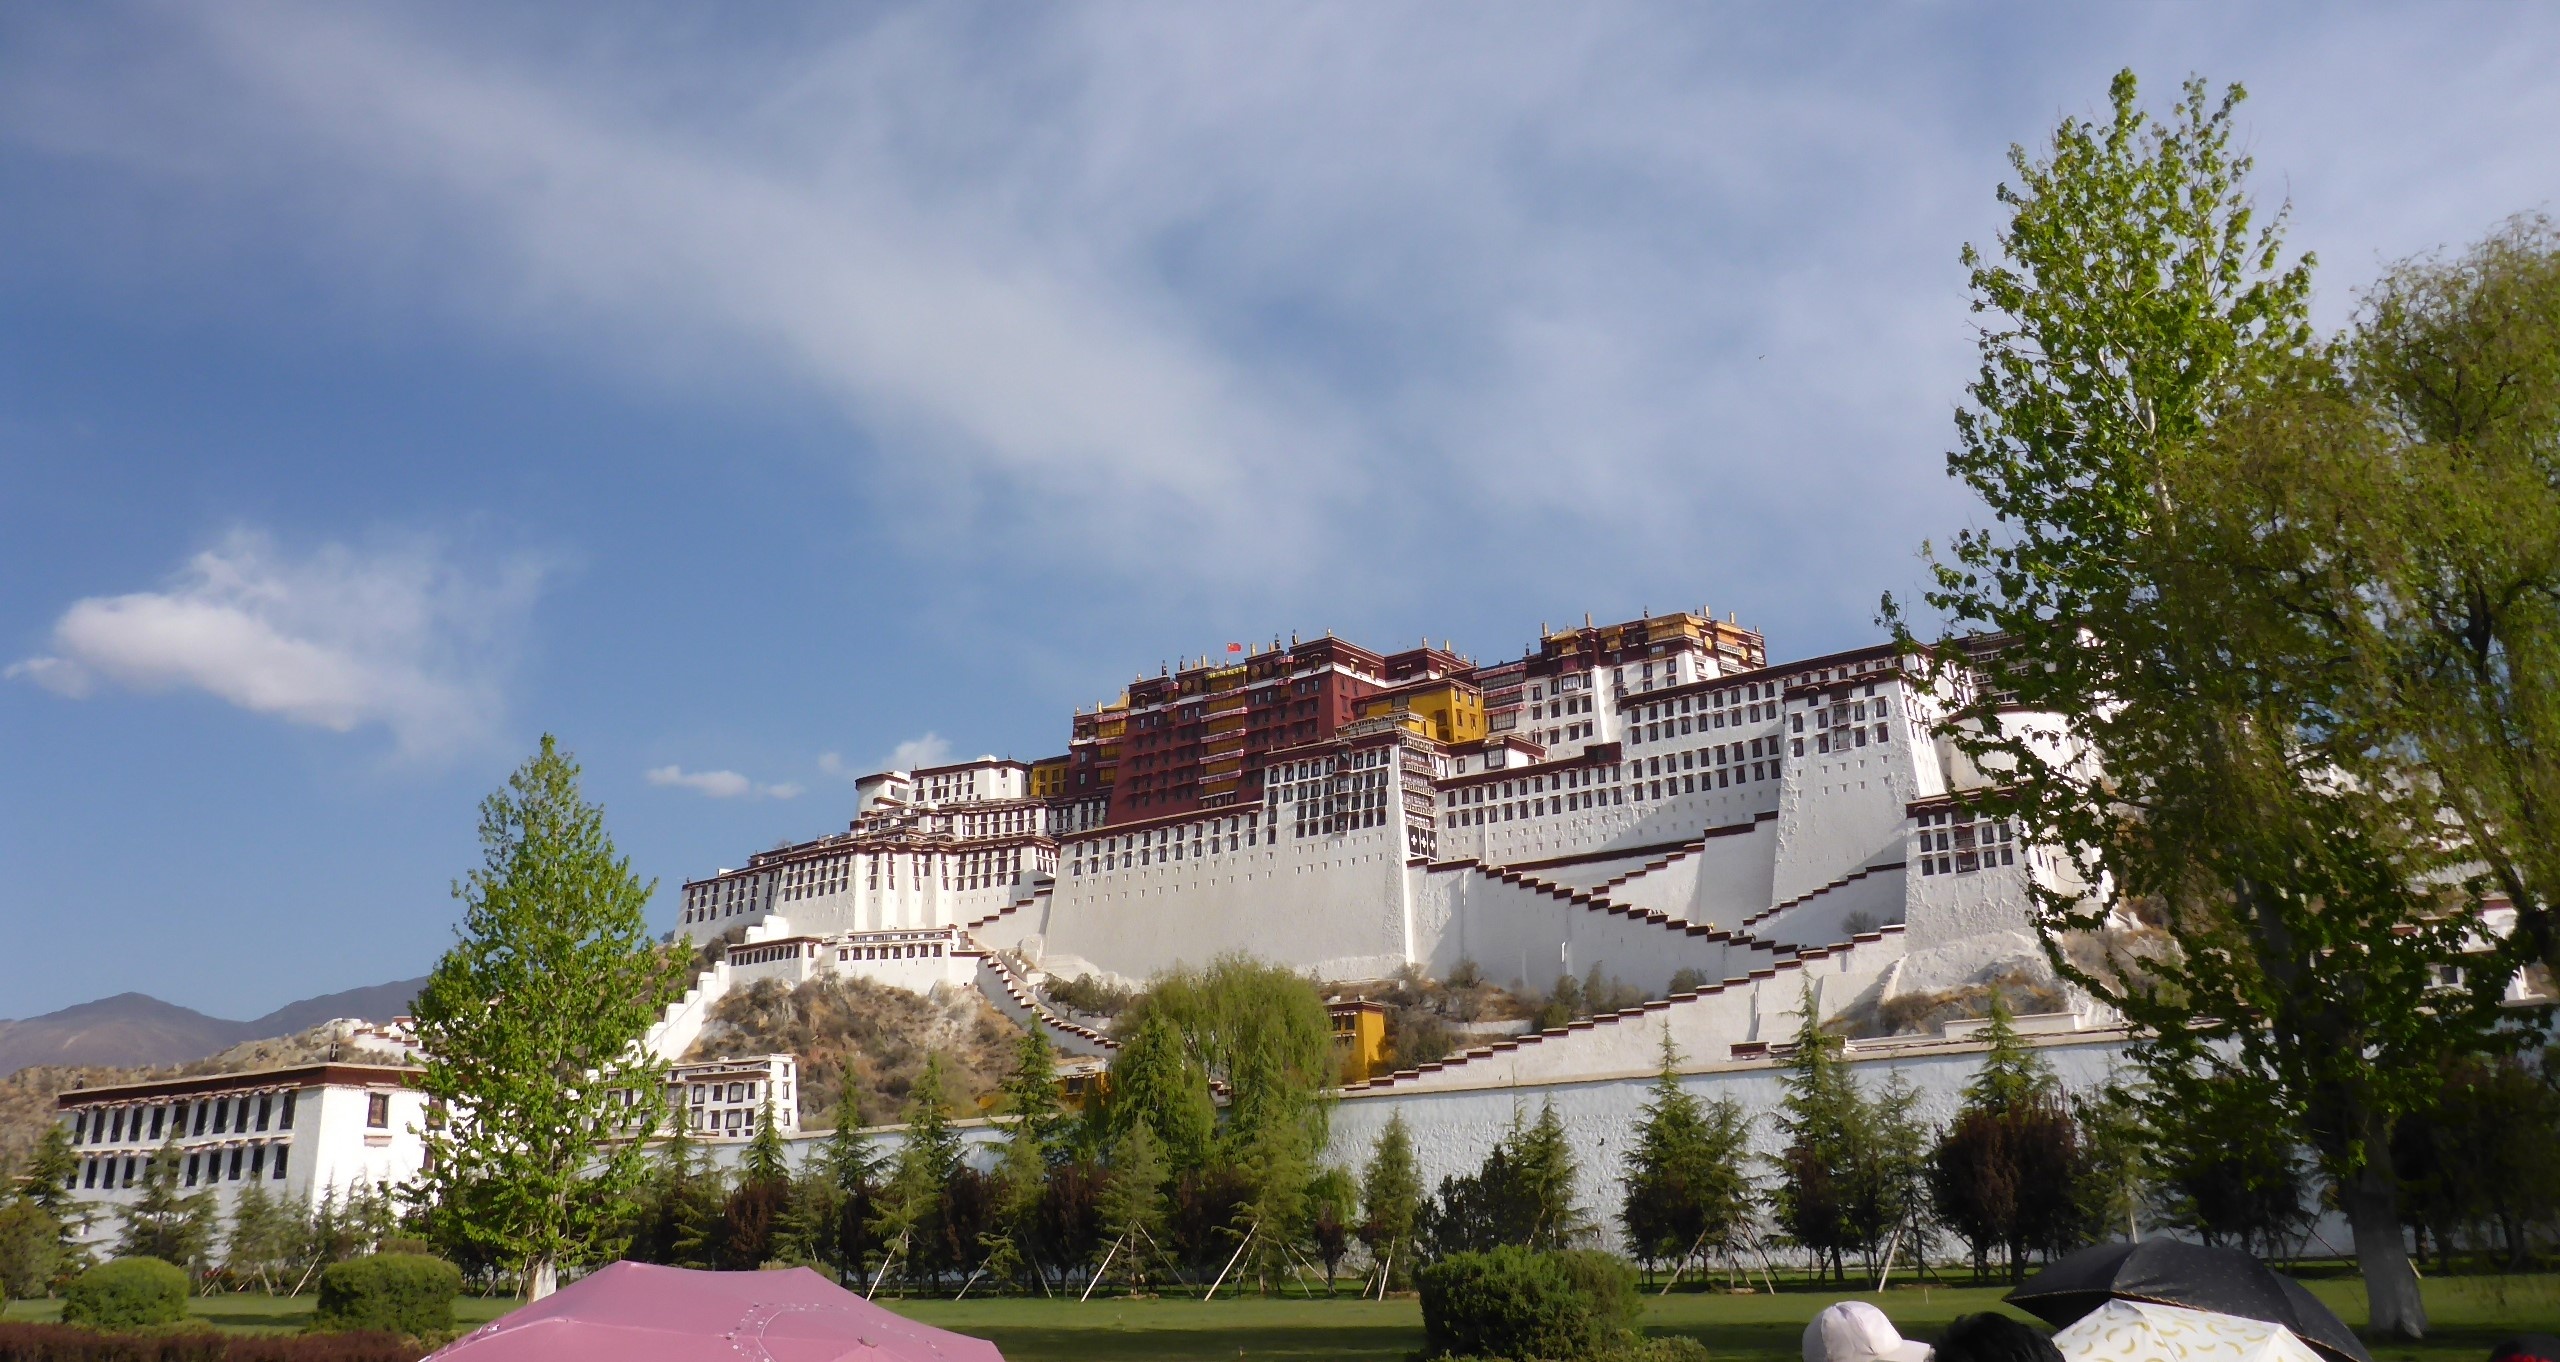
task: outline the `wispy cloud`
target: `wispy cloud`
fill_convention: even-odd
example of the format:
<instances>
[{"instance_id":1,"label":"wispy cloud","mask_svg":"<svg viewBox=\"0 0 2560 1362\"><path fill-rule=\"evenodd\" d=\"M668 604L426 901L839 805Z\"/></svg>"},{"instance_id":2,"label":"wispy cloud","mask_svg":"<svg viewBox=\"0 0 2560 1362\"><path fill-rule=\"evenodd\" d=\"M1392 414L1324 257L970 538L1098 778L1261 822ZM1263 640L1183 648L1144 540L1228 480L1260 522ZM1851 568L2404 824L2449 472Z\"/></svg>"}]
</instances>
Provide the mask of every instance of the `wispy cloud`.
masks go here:
<instances>
[{"instance_id":1,"label":"wispy cloud","mask_svg":"<svg viewBox=\"0 0 2560 1362\"><path fill-rule=\"evenodd\" d=\"M901 742L883 760L883 768L912 771L918 768L940 765L949 760L953 750L949 741L934 732L927 732L921 736Z\"/></svg>"},{"instance_id":2,"label":"wispy cloud","mask_svg":"<svg viewBox=\"0 0 2560 1362\"><path fill-rule=\"evenodd\" d=\"M989 521L988 554L1075 563L1130 591L1318 601L1356 587L1424 606L1465 591L1533 610L1700 603L1864 628L1877 588L1912 573L1911 548L1969 514L1938 462L1971 358L1957 246L1991 239L2004 149L2102 101L2109 72L2132 62L2161 97L2186 70L2252 84L2248 135L2270 193L2294 197L2303 241L2348 267L2465 236L2551 192L2543 127L2560 115L2553 19L2529 7L2479 11L2463 26L2385 9L1878 10L1842 25L1779 10L1613 6L1499 10L1458 28L1429 5L1059 5L1033 10L891 5L770 19L774 27L598 26L492 10L222 6L155 12L148 44L92 43L55 62L32 30L0 55L0 129L21 142L132 169L154 189L193 183L246 241L289 240L329 274L652 379L814 396L845 414L847 462L899 509L862 530L927 546Z\"/></svg>"},{"instance_id":3,"label":"wispy cloud","mask_svg":"<svg viewBox=\"0 0 2560 1362\"><path fill-rule=\"evenodd\" d=\"M644 775L652 786L684 788L714 799L746 798L791 799L803 793L803 787L793 783L761 784L733 770L686 771L676 764L649 769Z\"/></svg>"},{"instance_id":4,"label":"wispy cloud","mask_svg":"<svg viewBox=\"0 0 2560 1362\"><path fill-rule=\"evenodd\" d=\"M407 756L438 754L485 739L502 714L505 659L539 588L544 567L531 557L503 558L487 572L468 571L434 540L413 539L370 550L332 543L300 557L284 552L265 534L243 528L193 556L163 589L81 599L69 607L51 629L51 652L12 663L5 676L34 682L69 698L84 698L104 683L144 693L196 689L249 711L341 733L380 724Z\"/></svg>"}]
</instances>

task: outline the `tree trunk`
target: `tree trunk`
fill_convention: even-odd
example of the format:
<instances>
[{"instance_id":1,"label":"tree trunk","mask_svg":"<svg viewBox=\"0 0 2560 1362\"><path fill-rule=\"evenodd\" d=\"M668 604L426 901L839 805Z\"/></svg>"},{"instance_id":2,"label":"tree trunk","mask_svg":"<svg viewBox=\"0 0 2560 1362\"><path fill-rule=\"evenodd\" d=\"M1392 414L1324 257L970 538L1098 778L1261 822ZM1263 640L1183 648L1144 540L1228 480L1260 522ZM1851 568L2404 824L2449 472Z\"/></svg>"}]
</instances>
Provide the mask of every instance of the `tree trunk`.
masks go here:
<instances>
[{"instance_id":1,"label":"tree trunk","mask_svg":"<svg viewBox=\"0 0 2560 1362\"><path fill-rule=\"evenodd\" d=\"M2409 1340L2423 1339L2428 1321L2397 1213L2397 1188L2390 1169L2381 1161L2370 1157L2340 1197L2352 1228L2357 1259L2369 1297L2369 1331Z\"/></svg>"},{"instance_id":2,"label":"tree trunk","mask_svg":"<svg viewBox=\"0 0 2560 1362\"><path fill-rule=\"evenodd\" d=\"M557 1290L557 1260L542 1258L529 1263L525 1271L526 1293L529 1302L542 1300Z\"/></svg>"}]
</instances>

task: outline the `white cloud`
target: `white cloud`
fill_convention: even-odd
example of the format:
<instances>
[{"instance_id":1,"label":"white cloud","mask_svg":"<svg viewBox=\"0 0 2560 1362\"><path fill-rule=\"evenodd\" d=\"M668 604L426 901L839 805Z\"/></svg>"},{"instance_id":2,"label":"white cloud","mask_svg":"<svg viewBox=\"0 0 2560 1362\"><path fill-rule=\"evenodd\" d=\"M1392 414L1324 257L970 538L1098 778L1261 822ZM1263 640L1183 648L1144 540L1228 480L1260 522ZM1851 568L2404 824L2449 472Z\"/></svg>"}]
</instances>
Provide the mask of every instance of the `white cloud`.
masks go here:
<instances>
[{"instance_id":1,"label":"white cloud","mask_svg":"<svg viewBox=\"0 0 2560 1362\"><path fill-rule=\"evenodd\" d=\"M677 765L671 764L649 770L644 774L649 783L656 786L685 788L715 799L750 797L777 799L791 799L803 792L803 787L794 783L760 784L738 772L727 770L687 772Z\"/></svg>"},{"instance_id":2,"label":"white cloud","mask_svg":"<svg viewBox=\"0 0 2560 1362\"><path fill-rule=\"evenodd\" d=\"M952 754L951 743L938 734L930 731L921 736L899 743L881 763L885 769L912 771L921 767L929 767L946 763Z\"/></svg>"},{"instance_id":3,"label":"white cloud","mask_svg":"<svg viewBox=\"0 0 2560 1362\"><path fill-rule=\"evenodd\" d=\"M52 627L52 653L21 660L6 671L74 699L90 694L101 681L144 693L197 689L243 709L341 733L378 723L408 756L440 753L486 738L504 710L501 683L508 653L538 590L543 567L530 557L501 558L487 573L467 572L440 543L418 538L365 551L333 543L298 558L283 552L263 533L242 529L190 559L163 590L86 598L71 605Z\"/></svg>"},{"instance_id":4,"label":"white cloud","mask_svg":"<svg viewBox=\"0 0 2560 1362\"><path fill-rule=\"evenodd\" d=\"M853 531L939 546L954 519L999 522L979 542L1047 566L1067 552L1106 589L1303 606L1361 591L1382 615L1473 597L1522 613L1694 603L1679 580L1759 624L1792 618L1846 631L1781 648L1861 637L1878 588L1913 576L1912 547L1968 514L1938 459L1972 357L1957 246L1992 239L2007 144L2042 141L2062 111L2094 112L2116 65L2136 65L2158 106L2184 71L2250 81L2245 133L2268 198L2290 193L2332 301L2381 258L2464 238L2551 193L2545 127L2560 117L2560 23L2547 8L2482 9L2451 25L2425 11L2271 4L2214 11L1904 7L1837 23L1809 11L1595 5L1497 10L1455 29L1429 5L1110 5L1005 12L943 5L865 7L774 27L598 24L453 8L194 7L128 44L28 24L0 54L0 136L132 173L145 203L193 185L177 246L201 254L208 239L283 243L350 298L368 283L404 318L421 302L589 365L834 403L859 435L844 457L892 508ZM112 256L120 280L151 258Z\"/></svg>"}]
</instances>

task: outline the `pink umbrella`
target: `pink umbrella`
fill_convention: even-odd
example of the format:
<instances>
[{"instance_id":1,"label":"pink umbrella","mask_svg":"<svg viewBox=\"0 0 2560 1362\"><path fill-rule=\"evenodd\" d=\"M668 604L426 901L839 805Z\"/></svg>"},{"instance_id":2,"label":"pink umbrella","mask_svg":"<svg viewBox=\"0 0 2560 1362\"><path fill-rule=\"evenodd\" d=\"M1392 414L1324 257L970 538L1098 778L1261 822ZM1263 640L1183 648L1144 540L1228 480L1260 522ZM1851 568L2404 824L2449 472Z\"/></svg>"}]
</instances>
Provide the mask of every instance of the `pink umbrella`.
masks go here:
<instances>
[{"instance_id":1,"label":"pink umbrella","mask_svg":"<svg viewBox=\"0 0 2560 1362\"><path fill-rule=\"evenodd\" d=\"M993 1343L915 1323L837 1286L812 1270L711 1272L618 1261L549 1297L488 1324L431 1356L463 1362L1003 1362Z\"/></svg>"}]
</instances>

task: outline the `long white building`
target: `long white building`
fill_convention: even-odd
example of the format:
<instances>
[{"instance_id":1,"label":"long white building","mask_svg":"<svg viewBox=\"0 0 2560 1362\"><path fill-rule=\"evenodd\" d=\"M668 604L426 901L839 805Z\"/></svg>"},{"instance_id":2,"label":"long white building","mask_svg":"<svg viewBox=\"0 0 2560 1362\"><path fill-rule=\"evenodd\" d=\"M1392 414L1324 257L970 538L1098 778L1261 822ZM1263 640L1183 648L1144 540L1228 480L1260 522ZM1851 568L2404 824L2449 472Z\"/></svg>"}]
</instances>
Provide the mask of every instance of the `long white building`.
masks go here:
<instances>
[{"instance_id":1,"label":"long white building","mask_svg":"<svg viewBox=\"0 0 2560 1362\"><path fill-rule=\"evenodd\" d=\"M1764 1043L1791 1020L1809 983L1824 1013L2016 975L2052 980L2029 923L2029 881L2056 869L1966 802L1986 782L1935 728L1946 708L1885 645L1772 665L1757 634L1697 612L1550 632L1520 659L1486 667L1436 647L1382 656L1330 637L1172 669L1077 717L1069 755L1038 762L981 761L867 778L846 831L768 852L685 887L679 932L695 940L730 935L730 958L659 1030L661 1048L681 1053L719 992L743 980L847 971L916 987L974 977L1008 1011L1077 1032L1083 1025L1026 995L1003 952L1065 975L1094 969L1134 979L1238 949L1341 981L1381 978L1410 965L1444 976L1462 961L1534 988L1596 967L1659 997L1678 975L1710 985L1670 1000L1684 1047ZM927 956L882 951L883 933L929 936Z\"/></svg>"},{"instance_id":2,"label":"long white building","mask_svg":"<svg viewBox=\"0 0 2560 1362\"><path fill-rule=\"evenodd\" d=\"M211 1193L224 1224L241 1189L255 1185L306 1211L326 1196L343 1201L352 1189L407 1181L424 1166L425 1097L415 1085L417 1070L397 1066L332 1062L266 1070L68 1090L56 1098L60 1118L68 1125L79 1164L67 1187L89 1216L87 1239L102 1243L120 1232L117 1211L139 1197L147 1161L171 1142L179 1155L178 1190L184 1195Z\"/></svg>"}]
</instances>

